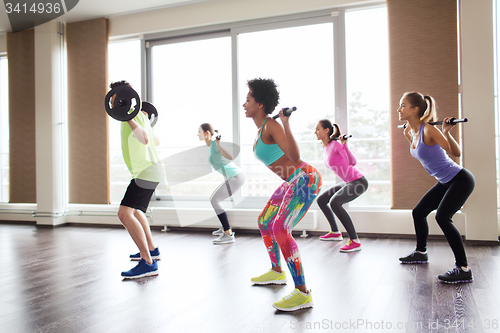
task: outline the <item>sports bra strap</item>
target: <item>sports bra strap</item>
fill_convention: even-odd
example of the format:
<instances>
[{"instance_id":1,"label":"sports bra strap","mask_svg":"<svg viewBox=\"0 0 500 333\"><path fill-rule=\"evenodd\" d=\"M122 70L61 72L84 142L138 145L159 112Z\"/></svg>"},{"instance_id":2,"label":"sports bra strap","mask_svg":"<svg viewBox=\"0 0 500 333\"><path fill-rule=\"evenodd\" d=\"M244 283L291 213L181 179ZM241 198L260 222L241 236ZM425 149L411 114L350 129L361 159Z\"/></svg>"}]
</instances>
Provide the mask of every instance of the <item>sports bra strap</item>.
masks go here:
<instances>
[{"instance_id":1,"label":"sports bra strap","mask_svg":"<svg viewBox=\"0 0 500 333\"><path fill-rule=\"evenodd\" d=\"M267 119L269 119L269 117L266 117L261 127L259 137L261 137L264 125Z\"/></svg>"}]
</instances>

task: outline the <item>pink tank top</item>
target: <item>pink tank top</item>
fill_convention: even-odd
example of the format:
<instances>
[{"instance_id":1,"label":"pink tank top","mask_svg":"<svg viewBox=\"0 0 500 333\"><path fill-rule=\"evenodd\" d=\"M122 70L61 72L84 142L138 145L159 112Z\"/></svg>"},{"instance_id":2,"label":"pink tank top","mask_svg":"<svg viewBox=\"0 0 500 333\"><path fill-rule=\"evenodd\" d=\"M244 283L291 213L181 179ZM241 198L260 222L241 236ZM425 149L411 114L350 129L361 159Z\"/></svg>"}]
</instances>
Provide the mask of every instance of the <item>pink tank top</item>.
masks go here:
<instances>
[{"instance_id":1,"label":"pink tank top","mask_svg":"<svg viewBox=\"0 0 500 333\"><path fill-rule=\"evenodd\" d=\"M325 165L337 174L344 182L348 183L363 177L363 175L358 169L354 167L357 161L348 148L346 144L342 144L337 140L332 140L324 149L324 161Z\"/></svg>"}]
</instances>

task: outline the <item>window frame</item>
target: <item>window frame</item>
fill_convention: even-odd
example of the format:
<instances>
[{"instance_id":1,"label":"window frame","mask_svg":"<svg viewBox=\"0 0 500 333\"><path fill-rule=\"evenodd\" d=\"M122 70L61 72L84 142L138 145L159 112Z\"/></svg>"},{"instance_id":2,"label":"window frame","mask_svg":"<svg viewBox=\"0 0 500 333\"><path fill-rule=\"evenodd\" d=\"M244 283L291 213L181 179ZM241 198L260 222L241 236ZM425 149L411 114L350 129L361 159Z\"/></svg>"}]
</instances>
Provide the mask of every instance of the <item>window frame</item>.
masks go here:
<instances>
[{"instance_id":1,"label":"window frame","mask_svg":"<svg viewBox=\"0 0 500 333\"><path fill-rule=\"evenodd\" d=\"M233 144L242 145L238 134L240 130L241 106L242 102L239 98L240 94L238 90L238 34L245 33L304 26L331 22L333 24L334 66L335 121L343 128L348 128L348 104L346 66L345 13L354 10L387 7L384 2L370 4L328 9L319 11L252 20L165 32L149 34L140 36L142 51L142 92L146 99L151 99L153 95L152 78L151 48L158 45L169 44L213 38L231 35L232 84L232 108ZM269 199L261 197L246 197L241 202L241 191L234 195L241 208L255 208L260 207ZM161 205L173 205L172 199L165 196L153 196L152 201L161 201ZM186 196L186 198L175 198L182 201L202 203L206 198L198 196ZM370 210L380 210L389 208L384 206L377 207L369 206ZM235 163L241 167L240 157L236 157ZM355 210L363 210L365 207L356 207Z\"/></svg>"}]
</instances>

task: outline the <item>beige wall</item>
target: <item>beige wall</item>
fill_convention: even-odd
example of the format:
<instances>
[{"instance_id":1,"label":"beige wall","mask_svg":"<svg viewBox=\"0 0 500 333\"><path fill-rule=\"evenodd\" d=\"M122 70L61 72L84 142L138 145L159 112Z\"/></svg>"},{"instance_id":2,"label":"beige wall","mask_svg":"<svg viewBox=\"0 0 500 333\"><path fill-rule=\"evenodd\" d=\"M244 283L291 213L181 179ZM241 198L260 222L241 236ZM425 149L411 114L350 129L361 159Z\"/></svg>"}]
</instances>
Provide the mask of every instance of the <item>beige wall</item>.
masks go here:
<instances>
[{"instance_id":1,"label":"beige wall","mask_svg":"<svg viewBox=\"0 0 500 333\"><path fill-rule=\"evenodd\" d=\"M6 34L4 33L0 33L0 54L5 53L7 51L6 40Z\"/></svg>"},{"instance_id":2,"label":"beige wall","mask_svg":"<svg viewBox=\"0 0 500 333\"><path fill-rule=\"evenodd\" d=\"M67 24L66 36L67 40L68 68L68 140L69 154L68 158L69 174L69 203L102 204L109 204L109 149L108 126L109 117L105 112L103 102L107 92L107 79L108 21L104 18L95 19Z\"/></svg>"},{"instance_id":3,"label":"beige wall","mask_svg":"<svg viewBox=\"0 0 500 333\"><path fill-rule=\"evenodd\" d=\"M9 163L9 202L14 203L36 203L36 198L36 126L35 122L36 116L35 112L36 108L35 94L36 90L35 77L35 45L34 28L14 33L8 33L8 48L10 56L8 62L9 80L9 142L10 146Z\"/></svg>"},{"instance_id":4,"label":"beige wall","mask_svg":"<svg viewBox=\"0 0 500 333\"><path fill-rule=\"evenodd\" d=\"M416 159L410 155L408 142L402 133L403 129L396 129L397 125L402 123L395 111L404 92L418 91L425 95L431 95L436 101L438 109L438 119L449 117L458 118L458 67L457 44L457 8L455 0L415 0L411 1L387 0L390 58L390 97L392 109L390 113L391 127L391 143L392 165L391 175L392 187L392 207L396 209L412 209L420 199L436 182L435 178L430 176ZM427 13L427 20L408 20L408 13L415 13L419 11ZM453 134L456 138L458 133L455 128Z\"/></svg>"}]
</instances>

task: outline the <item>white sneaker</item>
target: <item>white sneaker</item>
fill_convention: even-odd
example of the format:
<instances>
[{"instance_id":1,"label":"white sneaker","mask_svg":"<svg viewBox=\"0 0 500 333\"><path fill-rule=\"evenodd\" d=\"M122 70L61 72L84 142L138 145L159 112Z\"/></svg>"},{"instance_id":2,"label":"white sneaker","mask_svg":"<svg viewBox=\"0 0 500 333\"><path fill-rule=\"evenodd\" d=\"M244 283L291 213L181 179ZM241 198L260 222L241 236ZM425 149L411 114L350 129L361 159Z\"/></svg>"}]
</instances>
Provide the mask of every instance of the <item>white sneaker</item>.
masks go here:
<instances>
[{"instance_id":1,"label":"white sneaker","mask_svg":"<svg viewBox=\"0 0 500 333\"><path fill-rule=\"evenodd\" d=\"M213 241L213 244L216 245L232 243L236 242L235 241L235 235L234 231L231 235L227 235L224 231L223 234Z\"/></svg>"},{"instance_id":2,"label":"white sneaker","mask_svg":"<svg viewBox=\"0 0 500 333\"><path fill-rule=\"evenodd\" d=\"M212 235L216 236L220 236L220 235L224 234L224 231L222 227L218 229L217 230L212 232Z\"/></svg>"}]
</instances>

